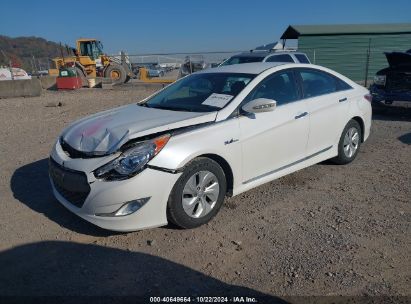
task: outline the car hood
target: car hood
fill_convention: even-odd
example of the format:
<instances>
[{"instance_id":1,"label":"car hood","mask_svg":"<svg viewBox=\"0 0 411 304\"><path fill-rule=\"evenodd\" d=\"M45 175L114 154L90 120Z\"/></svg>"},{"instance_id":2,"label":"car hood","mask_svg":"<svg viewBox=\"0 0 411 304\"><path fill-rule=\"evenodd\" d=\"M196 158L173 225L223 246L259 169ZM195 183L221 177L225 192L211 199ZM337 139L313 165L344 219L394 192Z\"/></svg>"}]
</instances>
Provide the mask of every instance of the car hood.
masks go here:
<instances>
[{"instance_id":1,"label":"car hood","mask_svg":"<svg viewBox=\"0 0 411 304\"><path fill-rule=\"evenodd\" d=\"M118 150L123 144L132 139L147 135L183 127L214 121L216 117L217 112L205 113L174 111L149 108L133 104L111 110L95 114L77 121L68 127L63 133L61 137L63 141L77 151L98 155L110 154Z\"/></svg>"},{"instance_id":2,"label":"car hood","mask_svg":"<svg viewBox=\"0 0 411 304\"><path fill-rule=\"evenodd\" d=\"M411 52L407 52L409 51L405 52L390 52L384 53L390 66L391 67L395 67L407 65L410 66L411 64Z\"/></svg>"}]
</instances>

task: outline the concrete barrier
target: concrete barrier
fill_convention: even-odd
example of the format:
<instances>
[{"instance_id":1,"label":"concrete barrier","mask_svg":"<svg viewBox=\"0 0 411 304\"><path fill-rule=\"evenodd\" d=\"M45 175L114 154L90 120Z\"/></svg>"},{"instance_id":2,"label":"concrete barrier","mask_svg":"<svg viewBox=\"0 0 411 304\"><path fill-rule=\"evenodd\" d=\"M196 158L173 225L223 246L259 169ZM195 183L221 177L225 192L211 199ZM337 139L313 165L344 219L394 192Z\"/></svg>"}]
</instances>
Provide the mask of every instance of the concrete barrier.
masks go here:
<instances>
[{"instance_id":1,"label":"concrete barrier","mask_svg":"<svg viewBox=\"0 0 411 304\"><path fill-rule=\"evenodd\" d=\"M0 81L0 98L21 97L31 97L40 96L42 92L42 87L40 81L36 78L25 80L8 80Z\"/></svg>"},{"instance_id":2,"label":"concrete barrier","mask_svg":"<svg viewBox=\"0 0 411 304\"><path fill-rule=\"evenodd\" d=\"M52 76L49 75L45 76L41 76L37 78L40 80L41 85L43 89L56 89L56 76Z\"/></svg>"}]
</instances>

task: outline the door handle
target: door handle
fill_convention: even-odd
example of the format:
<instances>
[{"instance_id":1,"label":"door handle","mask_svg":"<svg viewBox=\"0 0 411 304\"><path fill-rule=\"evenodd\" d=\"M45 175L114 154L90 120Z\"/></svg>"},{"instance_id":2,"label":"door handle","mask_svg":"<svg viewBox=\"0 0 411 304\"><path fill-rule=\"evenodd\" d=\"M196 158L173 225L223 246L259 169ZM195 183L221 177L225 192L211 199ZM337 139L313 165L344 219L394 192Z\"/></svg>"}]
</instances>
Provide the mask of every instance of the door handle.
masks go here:
<instances>
[{"instance_id":1,"label":"door handle","mask_svg":"<svg viewBox=\"0 0 411 304\"><path fill-rule=\"evenodd\" d=\"M304 112L300 114L296 116L295 115L295 119L298 119L303 117L309 114L307 113L309 112Z\"/></svg>"},{"instance_id":2,"label":"door handle","mask_svg":"<svg viewBox=\"0 0 411 304\"><path fill-rule=\"evenodd\" d=\"M346 97L338 100L340 101L338 102L342 102L347 101L347 99Z\"/></svg>"}]
</instances>

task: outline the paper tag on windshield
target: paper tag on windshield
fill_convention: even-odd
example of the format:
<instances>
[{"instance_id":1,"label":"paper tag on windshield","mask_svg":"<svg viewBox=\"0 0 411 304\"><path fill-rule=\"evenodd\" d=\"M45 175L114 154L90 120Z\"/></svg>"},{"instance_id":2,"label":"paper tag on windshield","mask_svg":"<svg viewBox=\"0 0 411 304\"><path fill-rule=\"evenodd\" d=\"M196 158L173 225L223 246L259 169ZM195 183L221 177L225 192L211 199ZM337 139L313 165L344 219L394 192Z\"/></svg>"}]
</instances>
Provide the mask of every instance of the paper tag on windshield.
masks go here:
<instances>
[{"instance_id":1,"label":"paper tag on windshield","mask_svg":"<svg viewBox=\"0 0 411 304\"><path fill-rule=\"evenodd\" d=\"M206 105L207 105L220 108L223 108L233 97L232 95L222 94L213 93L201 104Z\"/></svg>"}]
</instances>

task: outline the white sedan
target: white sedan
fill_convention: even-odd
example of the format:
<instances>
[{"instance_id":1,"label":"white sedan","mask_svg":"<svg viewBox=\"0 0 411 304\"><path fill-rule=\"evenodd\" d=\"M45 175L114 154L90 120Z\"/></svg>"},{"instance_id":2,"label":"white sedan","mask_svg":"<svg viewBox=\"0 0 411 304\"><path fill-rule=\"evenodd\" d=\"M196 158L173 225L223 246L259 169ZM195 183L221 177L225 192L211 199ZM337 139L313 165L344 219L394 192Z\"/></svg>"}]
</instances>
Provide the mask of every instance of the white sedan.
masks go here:
<instances>
[{"instance_id":1,"label":"white sedan","mask_svg":"<svg viewBox=\"0 0 411 304\"><path fill-rule=\"evenodd\" d=\"M140 102L100 113L81 119L66 128L53 147L49 164L50 178L55 197L68 209L84 219L106 229L121 231L129 231L165 225L170 222L184 228L192 228L207 223L217 214L226 196L233 196L288 174L328 159L338 164L347 164L354 160L361 145L369 136L371 123L371 97L366 89L334 71L316 65L269 63L251 63L209 69L187 76Z\"/></svg>"}]
</instances>

